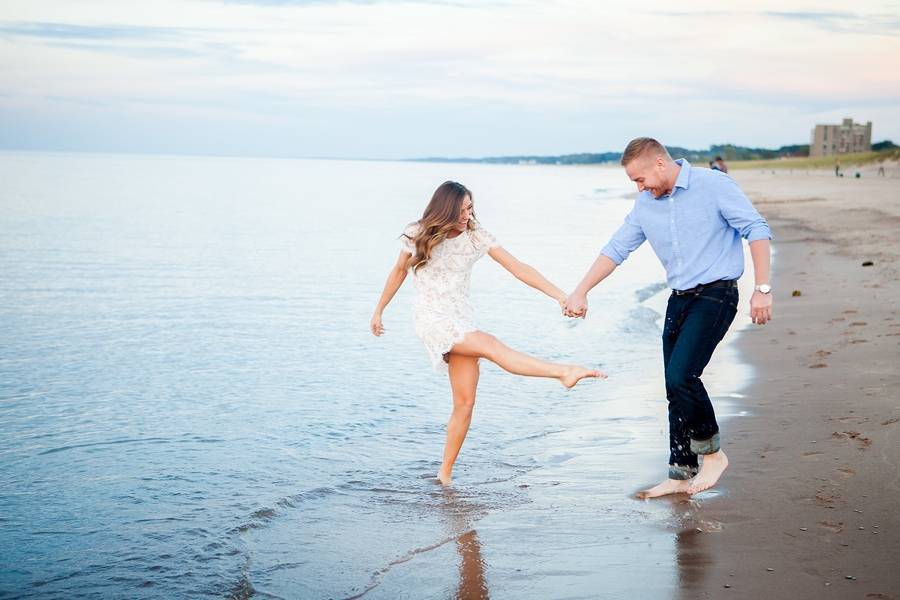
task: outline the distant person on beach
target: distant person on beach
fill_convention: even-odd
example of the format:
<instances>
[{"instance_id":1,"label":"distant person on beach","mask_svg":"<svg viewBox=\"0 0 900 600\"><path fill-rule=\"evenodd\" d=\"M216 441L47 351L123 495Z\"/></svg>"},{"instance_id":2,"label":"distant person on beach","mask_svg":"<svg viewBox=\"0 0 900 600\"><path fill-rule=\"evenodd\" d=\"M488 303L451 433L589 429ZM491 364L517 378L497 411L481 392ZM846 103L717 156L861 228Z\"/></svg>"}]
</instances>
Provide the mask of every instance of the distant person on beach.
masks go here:
<instances>
[{"instance_id":1,"label":"distant person on beach","mask_svg":"<svg viewBox=\"0 0 900 600\"><path fill-rule=\"evenodd\" d=\"M836 178L841 176L841 171L840 166L841 168L840 160L836 158L835 165L835 174Z\"/></svg>"},{"instance_id":2,"label":"distant person on beach","mask_svg":"<svg viewBox=\"0 0 900 600\"><path fill-rule=\"evenodd\" d=\"M714 162L716 169L726 173L729 171L725 162L721 156L715 156Z\"/></svg>"},{"instance_id":3,"label":"distant person on beach","mask_svg":"<svg viewBox=\"0 0 900 600\"><path fill-rule=\"evenodd\" d=\"M741 237L749 240L756 285L749 304L752 322L762 325L771 319L772 300L769 276L771 231L768 225L731 178L715 171L692 167L684 158L674 162L663 145L651 138L636 138L627 145L621 161L629 178L636 183L639 193L633 208L566 302L565 315L584 318L588 312L587 293L607 277L647 239L666 270L668 286L672 288L663 327L662 340L670 442L668 480L638 494L641 499L676 493L694 494L714 486L729 462L721 447L719 429L712 404L700 378L715 349L735 317L738 304L737 280L743 274L744 258Z\"/></svg>"},{"instance_id":4,"label":"distant person on beach","mask_svg":"<svg viewBox=\"0 0 900 600\"><path fill-rule=\"evenodd\" d=\"M494 237L476 221L472 193L460 183L447 181L437 188L421 219L407 226L401 236L401 251L390 272L370 323L371 332L378 337L384 333L382 313L410 272L416 285L413 312L416 333L423 341L433 367L448 372L454 406L449 420L443 459L437 478L443 484L450 484L453 467L470 425L479 377L479 359L484 357L513 374L557 379L568 389L585 377L607 377L602 372L579 366L546 362L511 349L493 336L477 329L468 296L471 270L476 261L487 254L519 280L556 300L562 309L567 295L532 267L519 261L499 244Z\"/></svg>"},{"instance_id":5,"label":"distant person on beach","mask_svg":"<svg viewBox=\"0 0 900 600\"><path fill-rule=\"evenodd\" d=\"M885 171L883 161L879 163L879 167L877 173L878 176L885 176Z\"/></svg>"}]
</instances>

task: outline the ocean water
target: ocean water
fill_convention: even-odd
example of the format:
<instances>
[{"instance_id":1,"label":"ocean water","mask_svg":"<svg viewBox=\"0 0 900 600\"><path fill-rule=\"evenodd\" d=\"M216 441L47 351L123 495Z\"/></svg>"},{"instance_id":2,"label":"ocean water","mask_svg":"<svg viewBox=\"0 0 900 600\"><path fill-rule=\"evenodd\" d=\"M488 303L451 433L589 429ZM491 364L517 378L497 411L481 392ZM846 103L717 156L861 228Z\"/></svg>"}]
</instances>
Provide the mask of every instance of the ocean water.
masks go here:
<instances>
[{"instance_id":1,"label":"ocean water","mask_svg":"<svg viewBox=\"0 0 900 600\"><path fill-rule=\"evenodd\" d=\"M276 598L617 597L638 579L650 597L675 597L682 578L678 557L692 541L677 533L679 522L697 503L636 502L632 492L665 476L667 438L659 334L666 293L662 268L646 245L591 295L588 319L564 319L555 302L526 287L486 257L475 266L471 294L480 325L513 347L552 360L599 366L611 377L565 390L555 381L517 378L484 363L473 424L448 489L434 484L451 404L446 376L432 371L411 323L409 281L385 312L386 335L377 339L368 332L368 321L399 248L397 238L405 225L419 217L435 186L450 178L473 189L477 218L507 249L565 289L572 289L629 209L631 186L619 168L16 153L1 153L0 169L0 598ZM723 413L740 413L734 399L748 373L727 346L715 356L708 385Z\"/></svg>"}]
</instances>

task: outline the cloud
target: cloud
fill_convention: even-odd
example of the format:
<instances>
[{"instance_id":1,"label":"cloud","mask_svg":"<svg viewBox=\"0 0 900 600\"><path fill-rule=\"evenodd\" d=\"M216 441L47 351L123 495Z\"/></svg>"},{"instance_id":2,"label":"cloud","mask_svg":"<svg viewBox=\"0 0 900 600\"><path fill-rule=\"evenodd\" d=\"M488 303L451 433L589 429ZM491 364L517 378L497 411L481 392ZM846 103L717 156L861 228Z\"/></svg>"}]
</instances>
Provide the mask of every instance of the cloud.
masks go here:
<instances>
[{"instance_id":1,"label":"cloud","mask_svg":"<svg viewBox=\"0 0 900 600\"><path fill-rule=\"evenodd\" d=\"M860 14L842 11L770 11L763 13L770 17L811 24L828 32L861 35L868 35L891 36L900 33L900 18L895 14L876 13L868 14Z\"/></svg>"},{"instance_id":2,"label":"cloud","mask_svg":"<svg viewBox=\"0 0 900 600\"><path fill-rule=\"evenodd\" d=\"M0 33L13 36L47 39L85 40L122 40L145 39L168 39L179 38L183 36L183 31L171 28L126 25L89 26L48 22L5 22L0 24Z\"/></svg>"},{"instance_id":3,"label":"cloud","mask_svg":"<svg viewBox=\"0 0 900 600\"><path fill-rule=\"evenodd\" d=\"M208 41L210 37L231 35L236 31L223 29L176 27L155 27L128 25L113 25L91 26L49 22L0 22L0 37L21 38L35 41L48 47L79 51L87 51L147 60L202 59L235 60L239 53L236 47L227 43Z\"/></svg>"},{"instance_id":4,"label":"cloud","mask_svg":"<svg viewBox=\"0 0 900 600\"><path fill-rule=\"evenodd\" d=\"M169 46L108 45L84 43L70 43L52 42L47 45L54 47L111 54L151 60L156 59L175 59L198 58L207 57L208 53L188 48Z\"/></svg>"},{"instance_id":5,"label":"cloud","mask_svg":"<svg viewBox=\"0 0 900 600\"><path fill-rule=\"evenodd\" d=\"M136 144L148 130L173 131L172 139L184 139L185 123L214 122L209 128L243 135L265 122L269 129L251 145L258 149L291 131L290 150L302 139L305 154L341 155L340 144L346 145L348 155L373 155L390 142L392 155L516 152L540 152L543 144L559 152L593 149L584 142L597 136L581 130L616 132L659 130L677 145L696 144L715 123L715 140L757 145L789 143L807 138L809 117L838 110L861 120L892 113L882 107L900 98L900 69L890 66L900 54L900 38L855 34L866 23L891 24L880 4L858 0L853 14L826 0L814 11L783 0L761 0L748 11L690 9L673 14L670 2L649 0L646 6L566 0L490 2L391 1L157 0L151 5L133 0L80 0L77 7L68 0L7 0L0 12L0 116L31 114L24 122L39 123L42 114L56 114L54 123L91 117L103 126L103 117L90 109L119 115L119 129L132 118L154 125L133 129ZM876 127L900 127L881 118ZM835 34L834 27L850 28L849 35ZM361 146L377 137L382 145ZM431 152L428 144L445 144Z\"/></svg>"},{"instance_id":6,"label":"cloud","mask_svg":"<svg viewBox=\"0 0 900 600\"><path fill-rule=\"evenodd\" d=\"M257 6L304 6L327 5L346 5L403 4L416 4L446 6L455 7L514 6L524 2L515 0L222 0L227 4L237 4Z\"/></svg>"}]
</instances>

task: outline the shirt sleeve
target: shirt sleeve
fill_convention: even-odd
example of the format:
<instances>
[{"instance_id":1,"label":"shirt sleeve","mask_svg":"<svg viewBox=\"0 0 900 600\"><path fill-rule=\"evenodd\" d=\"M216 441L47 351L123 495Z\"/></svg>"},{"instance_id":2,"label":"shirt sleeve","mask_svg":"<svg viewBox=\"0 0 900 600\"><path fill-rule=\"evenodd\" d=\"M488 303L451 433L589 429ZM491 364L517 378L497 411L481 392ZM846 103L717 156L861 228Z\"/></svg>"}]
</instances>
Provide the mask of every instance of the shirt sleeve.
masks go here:
<instances>
[{"instance_id":1,"label":"shirt sleeve","mask_svg":"<svg viewBox=\"0 0 900 600\"><path fill-rule=\"evenodd\" d=\"M417 233L419 228L418 223L412 223L405 228L399 239L401 252L402 251L406 252L412 255L415 255L414 237Z\"/></svg>"},{"instance_id":2,"label":"shirt sleeve","mask_svg":"<svg viewBox=\"0 0 900 600\"><path fill-rule=\"evenodd\" d=\"M771 240L772 236L770 228L767 222L752 205L750 201L736 183L729 177L723 177L716 195L717 206L720 213L730 226L737 230L741 236L750 242L763 239Z\"/></svg>"},{"instance_id":3,"label":"shirt sleeve","mask_svg":"<svg viewBox=\"0 0 900 600\"><path fill-rule=\"evenodd\" d=\"M485 253L491 249L500 246L500 244L493 235L482 227L478 227L477 229L473 230L470 234L477 248L480 252Z\"/></svg>"},{"instance_id":4,"label":"shirt sleeve","mask_svg":"<svg viewBox=\"0 0 900 600\"><path fill-rule=\"evenodd\" d=\"M646 236L635 215L635 209L632 209L625 218L624 222L602 249L601 254L606 256L619 265L635 250L646 240Z\"/></svg>"}]
</instances>

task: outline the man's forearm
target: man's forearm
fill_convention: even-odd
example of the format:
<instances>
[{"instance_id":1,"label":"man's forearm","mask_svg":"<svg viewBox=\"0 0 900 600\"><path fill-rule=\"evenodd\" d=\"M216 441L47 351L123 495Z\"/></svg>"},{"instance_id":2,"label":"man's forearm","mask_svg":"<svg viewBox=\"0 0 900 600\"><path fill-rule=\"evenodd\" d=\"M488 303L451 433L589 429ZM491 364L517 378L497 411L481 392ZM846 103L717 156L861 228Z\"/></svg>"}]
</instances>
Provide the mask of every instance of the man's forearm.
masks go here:
<instances>
[{"instance_id":1,"label":"man's forearm","mask_svg":"<svg viewBox=\"0 0 900 600\"><path fill-rule=\"evenodd\" d=\"M753 241L749 243L754 270L755 285L759 285L765 283L770 283L770 241L765 239Z\"/></svg>"},{"instance_id":2,"label":"man's forearm","mask_svg":"<svg viewBox=\"0 0 900 600\"><path fill-rule=\"evenodd\" d=\"M605 255L600 254L582 280L575 289L574 293L585 295L593 288L613 272L617 266L615 262Z\"/></svg>"}]
</instances>

